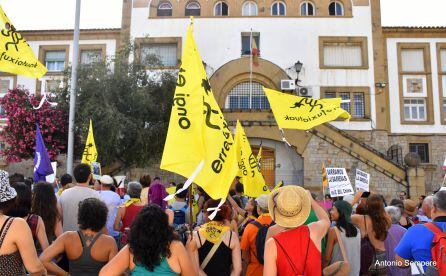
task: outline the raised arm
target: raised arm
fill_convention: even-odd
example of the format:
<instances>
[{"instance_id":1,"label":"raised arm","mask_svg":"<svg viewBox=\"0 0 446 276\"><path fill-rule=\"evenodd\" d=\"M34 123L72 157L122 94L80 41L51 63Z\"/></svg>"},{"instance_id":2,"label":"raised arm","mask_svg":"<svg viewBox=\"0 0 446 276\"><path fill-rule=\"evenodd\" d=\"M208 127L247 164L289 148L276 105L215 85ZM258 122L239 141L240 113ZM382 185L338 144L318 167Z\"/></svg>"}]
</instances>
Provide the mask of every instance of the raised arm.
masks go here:
<instances>
[{"instance_id":1,"label":"raised arm","mask_svg":"<svg viewBox=\"0 0 446 276\"><path fill-rule=\"evenodd\" d=\"M310 198L311 202L311 206L315 213L318 219L318 221L309 224L308 226L310 229L311 236L315 237L318 241L321 241L322 239L326 234L330 226L330 222L329 217L325 209L316 202L311 196L311 195L309 191L307 191L308 195Z\"/></svg>"},{"instance_id":2,"label":"raised arm","mask_svg":"<svg viewBox=\"0 0 446 276\"><path fill-rule=\"evenodd\" d=\"M227 199L231 205L237 212L240 215L244 217L245 217L245 216L247 212L238 205L230 195L229 196L228 194Z\"/></svg>"}]
</instances>

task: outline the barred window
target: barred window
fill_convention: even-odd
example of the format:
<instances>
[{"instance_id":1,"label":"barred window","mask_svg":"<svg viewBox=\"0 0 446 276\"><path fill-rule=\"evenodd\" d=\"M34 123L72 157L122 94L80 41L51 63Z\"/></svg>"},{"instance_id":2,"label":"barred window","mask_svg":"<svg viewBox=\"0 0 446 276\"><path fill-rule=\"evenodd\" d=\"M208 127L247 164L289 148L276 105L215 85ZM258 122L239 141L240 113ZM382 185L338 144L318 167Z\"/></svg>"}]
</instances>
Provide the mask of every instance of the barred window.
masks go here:
<instances>
[{"instance_id":1,"label":"barred window","mask_svg":"<svg viewBox=\"0 0 446 276\"><path fill-rule=\"evenodd\" d=\"M420 157L421 161L421 163L429 163L429 150L428 146L430 146L426 143L412 143L414 144L409 144L409 152L413 153L417 153Z\"/></svg>"},{"instance_id":2,"label":"barred window","mask_svg":"<svg viewBox=\"0 0 446 276\"><path fill-rule=\"evenodd\" d=\"M402 151L402 147L398 145L393 145L388 149L387 153L387 157L393 161L398 164L403 165Z\"/></svg>"},{"instance_id":3,"label":"barred window","mask_svg":"<svg viewBox=\"0 0 446 276\"><path fill-rule=\"evenodd\" d=\"M141 61L146 64L152 55L157 58L161 62L163 66L168 67L174 67L178 65L177 53L177 49L178 45L174 43L169 44L141 44Z\"/></svg>"},{"instance_id":4,"label":"barred window","mask_svg":"<svg viewBox=\"0 0 446 276\"><path fill-rule=\"evenodd\" d=\"M359 93L359 92L353 94L353 107L352 116L358 118L364 118L365 116L365 108L364 93Z\"/></svg>"},{"instance_id":5,"label":"barred window","mask_svg":"<svg viewBox=\"0 0 446 276\"><path fill-rule=\"evenodd\" d=\"M324 93L323 92L324 98L340 98L343 100L350 100L350 102L341 103L341 108L342 108L351 114L352 117L358 119L367 118L366 109L366 105L365 94L362 92L337 92L328 91Z\"/></svg>"},{"instance_id":6,"label":"barred window","mask_svg":"<svg viewBox=\"0 0 446 276\"><path fill-rule=\"evenodd\" d=\"M255 109L259 110L264 109L270 109L270 106L266 96L263 91L262 84L255 82L244 82L237 85L232 89L227 97L226 102L226 108L233 109Z\"/></svg>"}]
</instances>

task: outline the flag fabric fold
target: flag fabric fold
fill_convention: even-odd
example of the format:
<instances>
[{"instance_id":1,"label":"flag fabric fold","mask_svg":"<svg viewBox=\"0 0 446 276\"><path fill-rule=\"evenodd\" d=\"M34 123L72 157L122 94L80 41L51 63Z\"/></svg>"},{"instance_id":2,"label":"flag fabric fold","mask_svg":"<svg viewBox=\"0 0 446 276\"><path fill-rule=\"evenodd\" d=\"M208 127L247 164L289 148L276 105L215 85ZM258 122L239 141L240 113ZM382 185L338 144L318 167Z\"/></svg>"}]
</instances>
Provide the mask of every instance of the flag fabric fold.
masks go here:
<instances>
[{"instance_id":1,"label":"flag fabric fold","mask_svg":"<svg viewBox=\"0 0 446 276\"><path fill-rule=\"evenodd\" d=\"M215 199L226 198L231 184L238 170L233 138L231 132L215 99L193 36L193 28L192 23L188 28L182 56L181 67L179 71L166 140L160 168L182 175L188 179L188 185L191 179L205 190L208 195Z\"/></svg>"},{"instance_id":2,"label":"flag fabric fold","mask_svg":"<svg viewBox=\"0 0 446 276\"><path fill-rule=\"evenodd\" d=\"M39 125L36 123L36 142L35 146L34 165L34 182L46 181L46 176L50 175L54 173L48 153L44 143L44 141L40 131Z\"/></svg>"},{"instance_id":3,"label":"flag fabric fold","mask_svg":"<svg viewBox=\"0 0 446 276\"><path fill-rule=\"evenodd\" d=\"M251 50L252 60L252 64L257 67L259 64L259 58L260 52L254 37L251 31Z\"/></svg>"},{"instance_id":4,"label":"flag fabric fold","mask_svg":"<svg viewBox=\"0 0 446 276\"><path fill-rule=\"evenodd\" d=\"M323 189L327 188L328 186L328 181L326 172L326 168L324 163L322 163L322 183Z\"/></svg>"},{"instance_id":5,"label":"flag fabric fold","mask_svg":"<svg viewBox=\"0 0 446 276\"><path fill-rule=\"evenodd\" d=\"M238 176L241 177L241 182L244 187L244 194L250 197L258 197L263 194L269 194L269 190L261 173L258 163L258 159L252 152L250 144L242 126L238 120L237 123L235 137L235 146L237 154L238 166L239 167Z\"/></svg>"},{"instance_id":6,"label":"flag fabric fold","mask_svg":"<svg viewBox=\"0 0 446 276\"><path fill-rule=\"evenodd\" d=\"M82 158L82 163L83 163L91 165L92 163L97 161L98 154L94 138L92 121L90 118L89 127L89 128L86 142Z\"/></svg>"},{"instance_id":7,"label":"flag fabric fold","mask_svg":"<svg viewBox=\"0 0 446 276\"><path fill-rule=\"evenodd\" d=\"M10 21L0 5L0 71L35 78L41 78L46 74L47 68L43 65L40 62L37 58L27 42Z\"/></svg>"},{"instance_id":8,"label":"flag fabric fold","mask_svg":"<svg viewBox=\"0 0 446 276\"><path fill-rule=\"evenodd\" d=\"M316 100L312 98L300 97L294 95L288 94L265 88L263 89L267 97L278 125L281 128L307 130L324 123L332 121L339 118L344 119L350 119L351 117L348 112L341 108L341 98L323 99Z\"/></svg>"}]
</instances>

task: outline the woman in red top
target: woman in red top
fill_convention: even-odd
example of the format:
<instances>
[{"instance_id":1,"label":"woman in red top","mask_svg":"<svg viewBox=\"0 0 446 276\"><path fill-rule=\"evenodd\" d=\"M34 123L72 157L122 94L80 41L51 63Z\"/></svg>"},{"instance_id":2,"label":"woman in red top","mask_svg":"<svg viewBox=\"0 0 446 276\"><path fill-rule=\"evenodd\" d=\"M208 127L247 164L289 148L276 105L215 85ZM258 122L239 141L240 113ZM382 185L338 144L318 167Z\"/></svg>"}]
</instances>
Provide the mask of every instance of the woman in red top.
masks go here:
<instances>
[{"instance_id":1,"label":"woman in red top","mask_svg":"<svg viewBox=\"0 0 446 276\"><path fill-rule=\"evenodd\" d=\"M123 205L119 207L114 224L114 229L121 232L122 236L120 241L122 246L127 243L127 235L129 232L131 223L132 223L136 216L142 209L146 204L142 203L140 197L142 189L142 185L137 182L129 182L127 189L127 193L130 197L130 199L126 201Z\"/></svg>"},{"instance_id":2,"label":"woman in red top","mask_svg":"<svg viewBox=\"0 0 446 276\"><path fill-rule=\"evenodd\" d=\"M286 186L276 190L270 194L268 204L270 213L276 224L269 228L265 247L264 260L264 276L276 275L280 276L297 275L307 275L316 276L322 274L321 251L321 241L328 231L330 224L328 215L325 211L311 196L309 192L302 188L297 186ZM308 217L312 207L319 220L307 225L303 225Z\"/></svg>"}]
</instances>

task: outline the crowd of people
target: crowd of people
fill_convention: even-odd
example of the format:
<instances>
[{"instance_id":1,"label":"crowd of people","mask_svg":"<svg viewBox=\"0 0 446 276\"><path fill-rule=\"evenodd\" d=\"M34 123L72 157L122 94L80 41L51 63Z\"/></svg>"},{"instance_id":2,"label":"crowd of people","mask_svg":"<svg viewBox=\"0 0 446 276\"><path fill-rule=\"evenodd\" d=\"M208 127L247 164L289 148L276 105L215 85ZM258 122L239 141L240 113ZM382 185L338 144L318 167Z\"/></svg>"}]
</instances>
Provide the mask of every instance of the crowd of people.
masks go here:
<instances>
[{"instance_id":1,"label":"crowd of people","mask_svg":"<svg viewBox=\"0 0 446 276\"><path fill-rule=\"evenodd\" d=\"M246 197L243 192L243 185L237 180L224 203L210 198L200 187L191 195L191 189L179 192L183 184L175 185L175 199L169 202L163 200L168 194L160 178L147 175L126 184L125 193L120 193L114 178L105 174L99 180L93 180L90 165L80 164L74 168L73 177L67 174L61 176L59 185L42 182L32 184L24 178L0 170L0 275L208 275L212 276L241 275L286 275L445 275L446 251L436 250L446 244L446 190L427 196L421 196L416 203L403 192L388 204L382 195L359 191L355 194L337 198L326 196L319 200L317 196L301 187L292 185L274 189L269 194L253 198Z\"/></svg>"}]
</instances>

